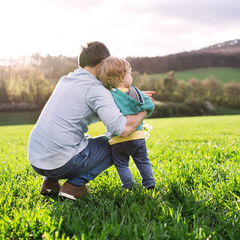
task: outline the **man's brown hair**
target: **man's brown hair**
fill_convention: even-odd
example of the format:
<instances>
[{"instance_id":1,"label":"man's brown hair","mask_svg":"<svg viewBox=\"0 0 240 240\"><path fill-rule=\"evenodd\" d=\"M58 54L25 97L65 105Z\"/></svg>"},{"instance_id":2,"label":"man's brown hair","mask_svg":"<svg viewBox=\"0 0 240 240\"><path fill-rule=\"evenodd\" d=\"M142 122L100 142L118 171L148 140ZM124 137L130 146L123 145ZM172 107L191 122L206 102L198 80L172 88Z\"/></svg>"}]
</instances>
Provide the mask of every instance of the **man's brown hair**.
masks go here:
<instances>
[{"instance_id":1,"label":"man's brown hair","mask_svg":"<svg viewBox=\"0 0 240 240\"><path fill-rule=\"evenodd\" d=\"M89 42L84 48L82 45L82 50L79 57L79 66L83 68L87 66L93 67L100 63L101 61L111 55L107 47L103 43L96 41L93 42Z\"/></svg>"}]
</instances>

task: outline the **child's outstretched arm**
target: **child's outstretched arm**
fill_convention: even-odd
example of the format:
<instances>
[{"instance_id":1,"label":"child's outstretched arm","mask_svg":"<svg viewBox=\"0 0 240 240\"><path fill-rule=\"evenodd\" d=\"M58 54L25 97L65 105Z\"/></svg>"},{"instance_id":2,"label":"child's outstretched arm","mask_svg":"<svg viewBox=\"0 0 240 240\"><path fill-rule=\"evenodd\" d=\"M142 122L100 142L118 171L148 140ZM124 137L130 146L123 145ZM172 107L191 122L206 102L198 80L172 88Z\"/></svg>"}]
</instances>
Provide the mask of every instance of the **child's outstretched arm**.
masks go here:
<instances>
[{"instance_id":1,"label":"child's outstretched arm","mask_svg":"<svg viewBox=\"0 0 240 240\"><path fill-rule=\"evenodd\" d=\"M153 102L154 102L154 99L152 97L153 94L155 94L155 91L142 91L145 95L146 96L150 97Z\"/></svg>"}]
</instances>

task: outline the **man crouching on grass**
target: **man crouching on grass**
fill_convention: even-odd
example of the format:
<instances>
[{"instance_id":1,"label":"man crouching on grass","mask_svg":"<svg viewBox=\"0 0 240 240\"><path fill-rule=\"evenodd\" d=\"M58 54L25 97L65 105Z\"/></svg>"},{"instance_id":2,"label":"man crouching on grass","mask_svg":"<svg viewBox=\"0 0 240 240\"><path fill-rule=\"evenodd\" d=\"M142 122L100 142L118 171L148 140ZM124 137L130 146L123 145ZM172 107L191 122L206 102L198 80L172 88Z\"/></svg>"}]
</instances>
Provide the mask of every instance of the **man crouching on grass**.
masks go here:
<instances>
[{"instance_id":1,"label":"man crouching on grass","mask_svg":"<svg viewBox=\"0 0 240 240\"><path fill-rule=\"evenodd\" d=\"M79 68L60 79L51 96L42 111L39 118L30 135L28 146L28 159L33 169L39 174L44 175L44 180L41 188L40 193L44 195L56 193L66 198L74 200L81 198L87 194L87 190L86 183L95 178L103 171L113 165L111 151L107 137L103 136L87 139L83 136L88 130L88 125L98 122L99 117L109 131L111 135L115 135L125 137L135 131L139 125L146 116L146 111L133 115L123 116L115 103L111 94L96 77L99 66L102 61L110 55L109 51L103 43L99 42L92 42L83 47L79 59ZM58 181L60 179L67 179L65 183L61 186ZM146 93L151 95L151 92Z\"/></svg>"}]
</instances>

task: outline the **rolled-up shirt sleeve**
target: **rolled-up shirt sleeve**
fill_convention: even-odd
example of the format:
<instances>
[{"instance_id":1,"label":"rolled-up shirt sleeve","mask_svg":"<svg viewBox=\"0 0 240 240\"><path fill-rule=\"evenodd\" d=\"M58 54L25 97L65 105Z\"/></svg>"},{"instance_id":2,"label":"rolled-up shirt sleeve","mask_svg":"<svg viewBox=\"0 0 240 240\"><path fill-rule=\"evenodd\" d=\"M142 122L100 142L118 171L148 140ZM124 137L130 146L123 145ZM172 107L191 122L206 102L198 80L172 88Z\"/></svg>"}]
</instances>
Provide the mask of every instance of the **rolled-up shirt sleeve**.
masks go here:
<instances>
[{"instance_id":1,"label":"rolled-up shirt sleeve","mask_svg":"<svg viewBox=\"0 0 240 240\"><path fill-rule=\"evenodd\" d=\"M99 117L108 130L107 135L109 138L112 134L113 135L121 136L122 133L125 128L127 119L126 118L120 111L115 102L110 92L101 84L102 85L98 84L91 86L88 91L87 98L86 100L88 104L93 110L93 111L97 113Z\"/></svg>"}]
</instances>

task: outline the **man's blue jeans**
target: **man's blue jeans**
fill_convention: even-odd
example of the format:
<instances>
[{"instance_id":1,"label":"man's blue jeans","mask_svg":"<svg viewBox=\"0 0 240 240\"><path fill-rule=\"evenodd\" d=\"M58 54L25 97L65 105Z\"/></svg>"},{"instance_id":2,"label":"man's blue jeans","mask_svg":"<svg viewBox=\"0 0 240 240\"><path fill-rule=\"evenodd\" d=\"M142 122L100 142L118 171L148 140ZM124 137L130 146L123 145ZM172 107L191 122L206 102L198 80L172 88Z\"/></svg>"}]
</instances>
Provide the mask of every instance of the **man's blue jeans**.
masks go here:
<instances>
[{"instance_id":1,"label":"man's blue jeans","mask_svg":"<svg viewBox=\"0 0 240 240\"><path fill-rule=\"evenodd\" d=\"M86 148L78 154L70 159L68 163L61 167L57 169L51 170L47 170L39 169L33 166L32 167L36 172L44 176L49 179L56 181L60 179L68 179L67 181L71 184L77 186L81 186L87 183L95 178L103 171L113 165L110 145L108 143L108 139L104 136L93 138L89 138L89 142Z\"/></svg>"}]
</instances>

